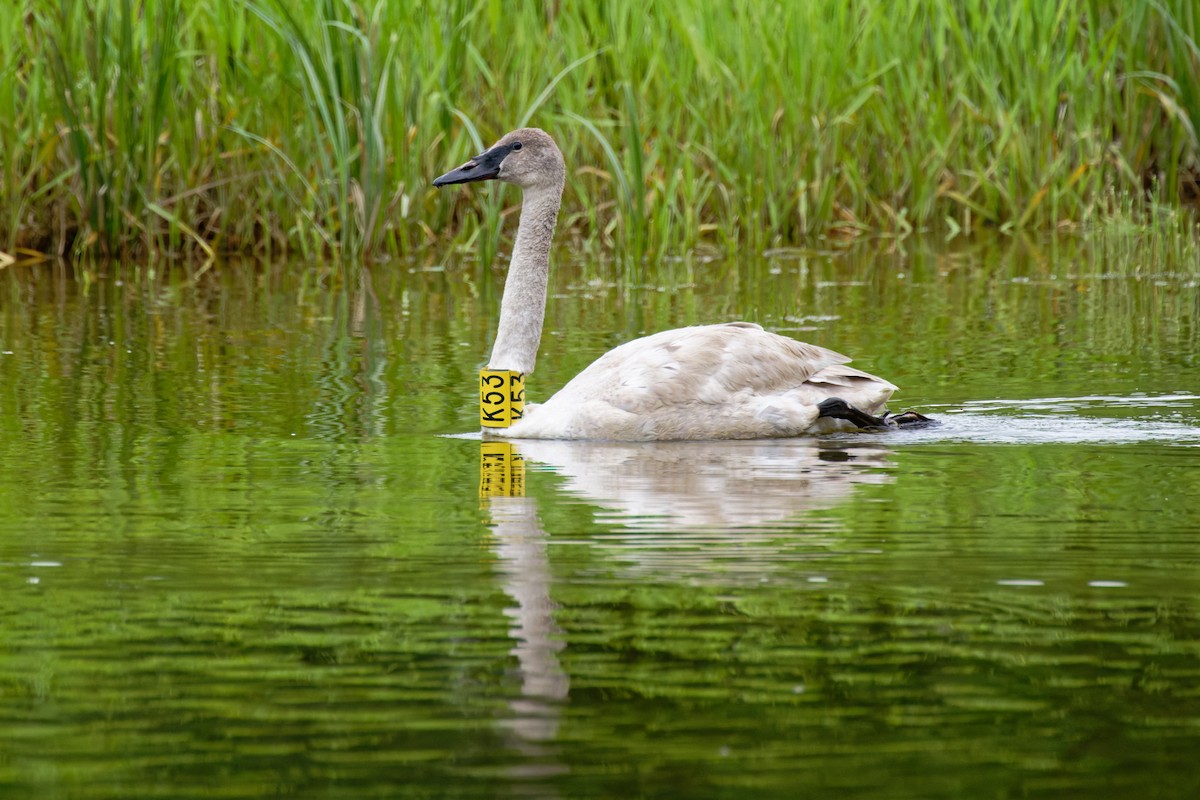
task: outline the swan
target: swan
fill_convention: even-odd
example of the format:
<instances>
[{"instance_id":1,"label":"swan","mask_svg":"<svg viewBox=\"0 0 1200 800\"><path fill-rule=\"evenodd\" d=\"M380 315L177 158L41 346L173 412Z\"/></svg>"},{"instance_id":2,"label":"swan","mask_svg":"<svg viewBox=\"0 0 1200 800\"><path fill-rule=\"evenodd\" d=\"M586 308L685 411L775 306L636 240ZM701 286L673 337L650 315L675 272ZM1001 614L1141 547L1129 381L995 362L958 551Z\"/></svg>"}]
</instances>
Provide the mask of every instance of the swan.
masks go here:
<instances>
[{"instance_id":1,"label":"swan","mask_svg":"<svg viewBox=\"0 0 1200 800\"><path fill-rule=\"evenodd\" d=\"M669 330L627 342L601 356L543 404L526 404L523 416L506 428L487 428L488 435L517 439L597 439L629 441L781 438L852 428L887 428L932 421L912 411L890 416L885 404L897 387L884 379L846 365L851 359L837 352L773 333L752 322L730 322ZM519 223L503 295L497 333L487 369L529 374L534 370L544 320L551 244L565 182L565 160L550 135L538 128L523 128L504 135L490 149L432 181L435 187L492 180L515 184L524 193Z\"/></svg>"}]
</instances>

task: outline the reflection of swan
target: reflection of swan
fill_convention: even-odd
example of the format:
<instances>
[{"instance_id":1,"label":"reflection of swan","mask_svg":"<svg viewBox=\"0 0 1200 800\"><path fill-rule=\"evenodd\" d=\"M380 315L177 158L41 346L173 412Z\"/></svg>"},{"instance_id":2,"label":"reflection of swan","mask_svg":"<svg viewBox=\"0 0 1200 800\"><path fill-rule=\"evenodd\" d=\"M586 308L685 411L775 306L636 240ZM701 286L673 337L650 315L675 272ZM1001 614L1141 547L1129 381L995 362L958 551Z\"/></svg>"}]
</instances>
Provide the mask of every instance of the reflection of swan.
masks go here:
<instances>
[{"instance_id":1,"label":"reflection of swan","mask_svg":"<svg viewBox=\"0 0 1200 800\"><path fill-rule=\"evenodd\" d=\"M577 441L531 441L483 444L485 459L496 455L491 448L510 448L558 473L564 490L607 508L627 533L590 536L595 543L632 567L632 571L657 577L706 571L719 564L727 581L731 556L744 564L757 582L767 568L798 558L827 556L825 537L770 528L807 511L831 508L849 497L856 484L890 482L886 450L811 440L629 443ZM505 613L514 621L509 631L521 679L520 693L508 702L509 714L502 724L511 733L510 746L524 757L510 777L532 779L567 771L555 744L562 710L569 698L570 681L558 656L567 644L555 620L547 535L538 518L535 498L490 496L485 499L502 588L515 601Z\"/></svg>"},{"instance_id":2,"label":"reflection of swan","mask_svg":"<svg viewBox=\"0 0 1200 800\"><path fill-rule=\"evenodd\" d=\"M546 535L538 520L536 500L522 497L492 497L487 500L495 541L495 550L504 590L516 603L505 612L514 622L508 633L515 643L510 652L516 656L522 684L520 694L509 702L510 717L503 724L516 736L512 746L530 760L515 770L514 777L535 777L566 771L550 744L556 737L559 725L560 706L568 697L569 679L559 662L558 653L565 646L553 616L554 605L550 596L551 574L546 549Z\"/></svg>"},{"instance_id":3,"label":"reflection of swan","mask_svg":"<svg viewBox=\"0 0 1200 800\"><path fill-rule=\"evenodd\" d=\"M564 479L563 489L604 507L626 530L653 531L726 532L784 524L805 512L832 508L849 497L855 485L891 482L891 475L879 469L890 466L887 451L878 446L868 447L811 439L743 441L631 443L605 442L525 441L513 444L527 459L541 463Z\"/></svg>"},{"instance_id":4,"label":"reflection of swan","mask_svg":"<svg viewBox=\"0 0 1200 800\"><path fill-rule=\"evenodd\" d=\"M769 332L754 323L734 322L662 332L623 344L598 359L541 406L527 405L523 419L491 433L508 438L646 440L742 439L785 437L843 427L881 427L894 422L885 416L885 404L896 387L887 381L845 365L850 359L838 353ZM521 186L523 204L489 369L527 374L534 369L544 318L551 243L564 187L565 165L559 149L545 132L530 128L509 132L487 151L433 181L438 186L496 179ZM912 413L895 418L902 422L926 420Z\"/></svg>"}]
</instances>

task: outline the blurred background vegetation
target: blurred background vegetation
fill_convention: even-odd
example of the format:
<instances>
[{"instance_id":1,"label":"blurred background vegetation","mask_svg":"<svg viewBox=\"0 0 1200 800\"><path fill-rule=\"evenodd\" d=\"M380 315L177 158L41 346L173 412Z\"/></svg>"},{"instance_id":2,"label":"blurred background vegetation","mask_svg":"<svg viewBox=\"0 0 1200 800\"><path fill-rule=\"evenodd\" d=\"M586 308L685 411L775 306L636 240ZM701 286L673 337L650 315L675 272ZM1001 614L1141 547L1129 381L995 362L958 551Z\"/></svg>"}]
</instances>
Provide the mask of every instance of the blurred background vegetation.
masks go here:
<instances>
[{"instance_id":1,"label":"blurred background vegetation","mask_svg":"<svg viewBox=\"0 0 1200 800\"><path fill-rule=\"evenodd\" d=\"M517 195L433 190L429 181L512 128L531 123L553 132L569 164L564 238L585 252L644 256L707 248L728 252L932 229L943 236L997 230L1077 228L1144 220L1194 228L1200 170L1196 129L1200 118L1200 11L1195 0L900 0L886 3L651 0L373 2L254 0L30 0L0 7L0 249L8 262L42 254L171 257L240 254L379 258L471 246L488 259L498 245L496 223ZM492 224L463 224L466 215Z\"/></svg>"}]
</instances>

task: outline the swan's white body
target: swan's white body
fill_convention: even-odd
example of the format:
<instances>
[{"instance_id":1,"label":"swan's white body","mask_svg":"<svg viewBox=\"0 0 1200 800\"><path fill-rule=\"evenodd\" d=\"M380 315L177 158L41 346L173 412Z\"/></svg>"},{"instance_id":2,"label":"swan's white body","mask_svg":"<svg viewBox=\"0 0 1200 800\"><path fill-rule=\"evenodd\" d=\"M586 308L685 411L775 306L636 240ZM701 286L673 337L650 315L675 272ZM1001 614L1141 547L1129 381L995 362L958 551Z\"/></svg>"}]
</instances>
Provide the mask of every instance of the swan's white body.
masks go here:
<instances>
[{"instance_id":1,"label":"swan's white body","mask_svg":"<svg viewBox=\"0 0 1200 800\"><path fill-rule=\"evenodd\" d=\"M486 430L489 436L532 439L602 439L630 441L778 438L856 427L844 421L821 416L817 404L835 397L868 414L881 415L895 387L890 382L848 366L848 356L772 333L751 322L734 322L665 331L625 343L604 354L542 405L527 404L523 418L508 428ZM560 152L548 135L537 129L523 129L508 134L486 152L435 181L435 186L495 178L522 186L524 202L502 304L497 337L488 369L533 372L544 317L550 246L561 200L565 171Z\"/></svg>"},{"instance_id":2,"label":"swan's white body","mask_svg":"<svg viewBox=\"0 0 1200 800\"><path fill-rule=\"evenodd\" d=\"M607 439L627 441L698 439L743 439L788 437L852 426L839 420L818 417L818 403L837 396L872 414L879 415L896 386L845 364L850 359L833 351L780 336L751 323L737 322L666 331L622 344L596 360L542 405L527 407L525 417L511 427L490 432L508 438L565 439Z\"/></svg>"}]
</instances>

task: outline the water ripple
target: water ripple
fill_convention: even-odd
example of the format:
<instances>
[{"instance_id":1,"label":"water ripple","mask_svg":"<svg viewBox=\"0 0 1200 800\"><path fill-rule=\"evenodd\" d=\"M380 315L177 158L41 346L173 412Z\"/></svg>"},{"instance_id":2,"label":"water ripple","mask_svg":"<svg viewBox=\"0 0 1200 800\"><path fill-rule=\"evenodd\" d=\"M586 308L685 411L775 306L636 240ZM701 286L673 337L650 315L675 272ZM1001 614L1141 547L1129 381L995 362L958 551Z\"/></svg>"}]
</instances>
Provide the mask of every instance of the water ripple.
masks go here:
<instances>
[{"instance_id":1,"label":"water ripple","mask_svg":"<svg viewBox=\"0 0 1200 800\"><path fill-rule=\"evenodd\" d=\"M893 445L934 442L969 442L977 444L1127 444L1157 442L1185 446L1200 446L1200 426L1160 417L1164 409L1196 410L1200 396L1182 393L1156 396L1133 395L1121 396L1098 395L1075 397L1056 397L1015 400L996 399L975 401L941 409L935 406L924 409L939 420L940 425L923 429L881 433L849 433L834 435L833 439L861 438ZM1142 417L1104 415L1112 410L1124 414L1144 412ZM1180 419L1186 415L1176 412L1173 416Z\"/></svg>"}]
</instances>

